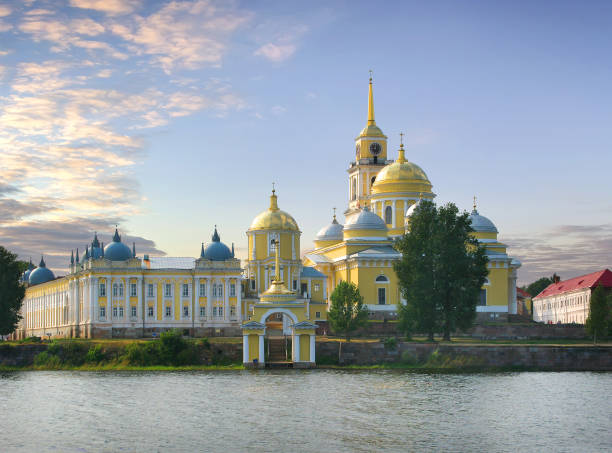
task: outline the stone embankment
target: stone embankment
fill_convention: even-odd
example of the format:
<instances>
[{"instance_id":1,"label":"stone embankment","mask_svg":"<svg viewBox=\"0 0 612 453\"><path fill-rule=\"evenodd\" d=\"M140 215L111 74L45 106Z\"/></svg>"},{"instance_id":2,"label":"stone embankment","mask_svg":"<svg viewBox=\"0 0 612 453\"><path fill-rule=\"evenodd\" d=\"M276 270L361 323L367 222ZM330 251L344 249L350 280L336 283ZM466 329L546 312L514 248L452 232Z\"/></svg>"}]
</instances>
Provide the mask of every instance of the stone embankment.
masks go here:
<instances>
[{"instance_id":1,"label":"stone embankment","mask_svg":"<svg viewBox=\"0 0 612 453\"><path fill-rule=\"evenodd\" d=\"M342 344L342 353L340 357L340 365L351 365L364 366L395 363L418 363L427 365L433 354L444 359L431 364L446 362L451 369L454 363L456 367L461 368L463 363L466 367L484 368L507 368L553 370L558 371L612 371L612 346L521 345L453 344L398 342L395 347L389 347L381 342L361 342L357 340ZM338 360L340 342L317 342L317 361Z\"/></svg>"}]
</instances>

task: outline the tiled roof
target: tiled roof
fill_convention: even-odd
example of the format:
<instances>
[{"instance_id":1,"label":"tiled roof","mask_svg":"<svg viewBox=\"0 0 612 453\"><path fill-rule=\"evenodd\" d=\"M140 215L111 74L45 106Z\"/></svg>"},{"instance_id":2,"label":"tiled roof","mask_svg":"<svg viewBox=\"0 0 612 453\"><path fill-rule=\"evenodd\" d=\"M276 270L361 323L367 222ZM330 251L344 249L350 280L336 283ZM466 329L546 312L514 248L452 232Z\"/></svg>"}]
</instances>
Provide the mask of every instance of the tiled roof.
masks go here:
<instances>
[{"instance_id":1,"label":"tiled roof","mask_svg":"<svg viewBox=\"0 0 612 453\"><path fill-rule=\"evenodd\" d=\"M301 273L300 277L311 278L326 278L325 274L322 273L315 269L315 268L307 266L304 266Z\"/></svg>"},{"instance_id":2,"label":"tiled roof","mask_svg":"<svg viewBox=\"0 0 612 453\"><path fill-rule=\"evenodd\" d=\"M551 296L568 292L583 288L592 288L601 285L605 287L612 287L612 273L608 268L600 271L551 284L533 299Z\"/></svg>"},{"instance_id":3,"label":"tiled roof","mask_svg":"<svg viewBox=\"0 0 612 453\"><path fill-rule=\"evenodd\" d=\"M530 298L531 296L529 293L518 287L517 288L517 295L520 297L526 298Z\"/></svg>"}]
</instances>

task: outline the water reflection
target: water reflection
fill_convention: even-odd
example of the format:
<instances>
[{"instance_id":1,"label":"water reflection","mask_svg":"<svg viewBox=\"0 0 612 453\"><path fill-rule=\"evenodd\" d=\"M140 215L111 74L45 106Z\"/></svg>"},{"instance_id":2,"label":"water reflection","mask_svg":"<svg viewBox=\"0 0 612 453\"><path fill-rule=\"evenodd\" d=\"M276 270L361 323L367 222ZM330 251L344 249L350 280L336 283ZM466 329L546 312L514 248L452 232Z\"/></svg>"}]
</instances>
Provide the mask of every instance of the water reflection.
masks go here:
<instances>
[{"instance_id":1,"label":"water reflection","mask_svg":"<svg viewBox=\"0 0 612 453\"><path fill-rule=\"evenodd\" d=\"M101 451L323 451L506 451L603 451L612 449L612 438L609 431L612 410L605 397L612 389L612 373L561 373L423 374L387 371L294 370L259 371L179 372L36 372L0 374L0 444L3 452L28 451L96 452Z\"/></svg>"}]
</instances>

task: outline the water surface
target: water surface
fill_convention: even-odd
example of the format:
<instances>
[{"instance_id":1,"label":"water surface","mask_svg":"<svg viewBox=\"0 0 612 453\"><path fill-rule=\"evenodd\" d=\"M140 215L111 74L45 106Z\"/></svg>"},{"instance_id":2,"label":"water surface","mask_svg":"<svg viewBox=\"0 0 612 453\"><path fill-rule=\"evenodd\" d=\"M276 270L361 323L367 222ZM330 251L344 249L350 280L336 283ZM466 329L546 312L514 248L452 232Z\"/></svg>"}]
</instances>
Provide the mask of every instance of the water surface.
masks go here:
<instances>
[{"instance_id":1,"label":"water surface","mask_svg":"<svg viewBox=\"0 0 612 453\"><path fill-rule=\"evenodd\" d=\"M420 374L390 371L284 370L280 371L175 372L21 372L0 374L0 451L5 452L96 452L105 451L146 452L167 451L188 452L279 451L283 452L455 451L508 452L520 451L595 452L612 450L612 373Z\"/></svg>"}]
</instances>

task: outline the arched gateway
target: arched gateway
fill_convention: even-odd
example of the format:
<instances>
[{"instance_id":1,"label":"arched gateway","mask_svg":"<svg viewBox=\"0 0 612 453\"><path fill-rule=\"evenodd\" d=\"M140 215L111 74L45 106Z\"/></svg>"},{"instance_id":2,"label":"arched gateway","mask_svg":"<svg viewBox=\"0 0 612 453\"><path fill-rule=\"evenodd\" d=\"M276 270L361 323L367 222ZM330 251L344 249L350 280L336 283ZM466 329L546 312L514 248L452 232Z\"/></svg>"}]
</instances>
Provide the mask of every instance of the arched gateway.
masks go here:
<instances>
[{"instance_id":1,"label":"arched gateway","mask_svg":"<svg viewBox=\"0 0 612 453\"><path fill-rule=\"evenodd\" d=\"M309 320L309 309L307 300L297 298L297 295L286 287L279 274L279 249L277 241L273 241L276 250L276 275L268 290L261 294L260 302L254 305L254 311L252 319L242 325L243 335L243 364L248 367L265 367L265 351L266 321L273 316L279 314L290 322L282 324L290 331L292 342L291 360L294 367L306 368L315 366L315 332L317 325Z\"/></svg>"}]
</instances>

